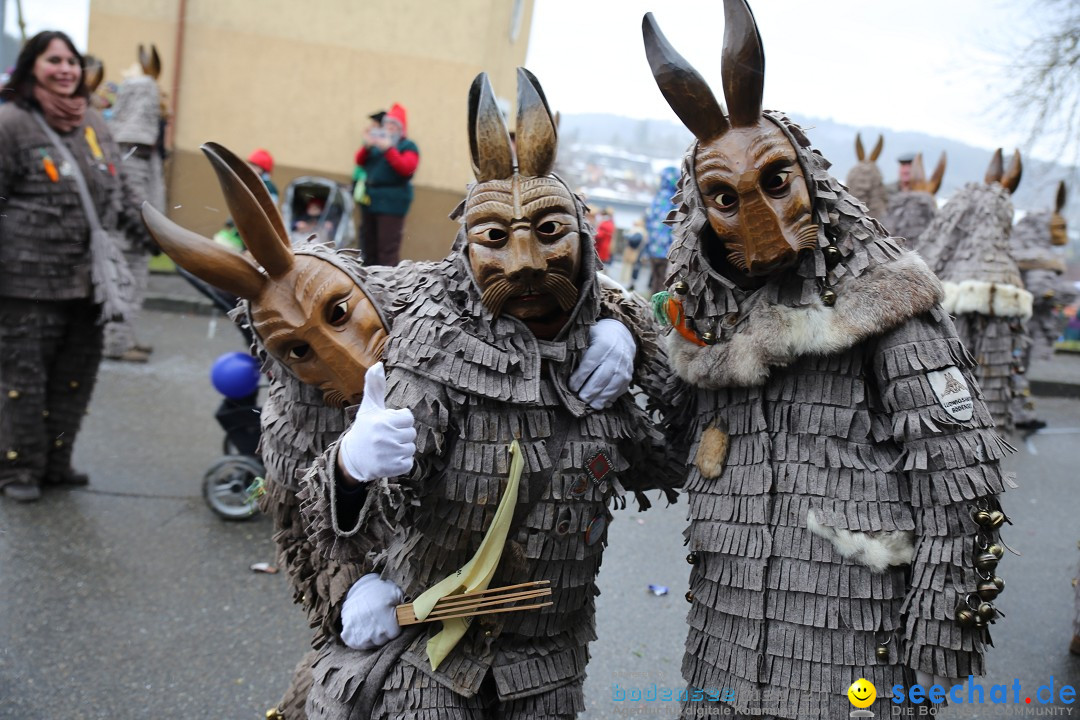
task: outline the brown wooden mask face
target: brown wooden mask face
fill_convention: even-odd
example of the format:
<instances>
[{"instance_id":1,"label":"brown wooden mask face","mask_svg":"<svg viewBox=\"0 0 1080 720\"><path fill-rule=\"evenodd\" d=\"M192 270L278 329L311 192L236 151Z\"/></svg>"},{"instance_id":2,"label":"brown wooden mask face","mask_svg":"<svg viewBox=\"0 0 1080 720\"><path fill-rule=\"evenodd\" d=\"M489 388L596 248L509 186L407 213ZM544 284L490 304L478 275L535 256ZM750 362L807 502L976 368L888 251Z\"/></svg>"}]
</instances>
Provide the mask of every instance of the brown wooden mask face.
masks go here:
<instances>
[{"instance_id":1,"label":"brown wooden mask face","mask_svg":"<svg viewBox=\"0 0 1080 720\"><path fill-rule=\"evenodd\" d=\"M340 406L361 401L366 370L379 361L388 333L376 309L355 280L332 262L311 254L294 254L277 211L265 187L247 163L223 147L211 143L202 147L217 173L231 213L244 240L258 264L246 257L176 225L146 203L143 207L144 221L164 251L180 266L210 284L248 300L253 330L262 340L268 352L286 366L303 382L320 388L328 405Z\"/></svg>"},{"instance_id":2,"label":"brown wooden mask face","mask_svg":"<svg viewBox=\"0 0 1080 720\"><path fill-rule=\"evenodd\" d=\"M470 265L484 304L493 315L504 313L522 320L533 320L547 317L559 310L568 311L574 307L580 292L581 240L575 202L564 185L551 177L524 178L516 175L510 180L494 180L479 184L473 189L465 208L465 221Z\"/></svg>"},{"instance_id":3,"label":"brown wooden mask face","mask_svg":"<svg viewBox=\"0 0 1080 720\"><path fill-rule=\"evenodd\" d=\"M505 313L521 320L540 321L573 308L580 294L582 254L580 228L575 200L564 184L551 175L557 151L557 126L536 77L523 68L518 69L518 108L516 142L512 144L486 74L480 73L471 86L469 98L469 139L473 170L478 182L465 201L464 216L470 266L485 307L495 316Z\"/></svg>"},{"instance_id":4,"label":"brown wooden mask face","mask_svg":"<svg viewBox=\"0 0 1080 720\"><path fill-rule=\"evenodd\" d=\"M667 41L650 13L643 20L643 34L646 52L656 83L672 108L698 141L695 157L695 180L707 211L709 223L722 244L729 262L746 275L761 277L794 265L800 251L817 247L817 229L812 221L810 192L795 148L781 129L761 114L764 77L764 54L756 23L745 0L725 0L725 26L722 53L722 81L729 112L726 116L705 80Z\"/></svg>"},{"instance_id":5,"label":"brown wooden mask face","mask_svg":"<svg viewBox=\"0 0 1080 720\"><path fill-rule=\"evenodd\" d=\"M696 181L707 211L709 223L722 243L729 262L751 277L761 277L789 267L797 261L799 251L816 247L817 229L812 220L812 207L805 177L798 163L796 150L778 126L762 117L755 126L731 129L712 142L699 144L695 157Z\"/></svg>"},{"instance_id":6,"label":"brown wooden mask face","mask_svg":"<svg viewBox=\"0 0 1080 720\"><path fill-rule=\"evenodd\" d=\"M333 264L314 256L297 255L293 270L266 286L265 292L250 302L252 326L270 354L287 366L301 382L320 388L328 405L339 406L358 403L362 398L366 370L380 360L387 333L374 306L351 277Z\"/></svg>"}]
</instances>

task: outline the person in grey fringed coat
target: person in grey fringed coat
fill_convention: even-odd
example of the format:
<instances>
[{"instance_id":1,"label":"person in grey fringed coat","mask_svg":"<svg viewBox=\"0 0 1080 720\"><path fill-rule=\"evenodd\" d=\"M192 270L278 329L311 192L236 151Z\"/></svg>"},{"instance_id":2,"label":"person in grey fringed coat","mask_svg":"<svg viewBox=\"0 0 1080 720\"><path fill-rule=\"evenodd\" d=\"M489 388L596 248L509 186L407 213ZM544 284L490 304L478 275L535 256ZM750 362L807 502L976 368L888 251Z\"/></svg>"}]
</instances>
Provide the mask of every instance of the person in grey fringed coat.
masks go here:
<instances>
[{"instance_id":1,"label":"person in grey fringed coat","mask_svg":"<svg viewBox=\"0 0 1080 720\"><path fill-rule=\"evenodd\" d=\"M414 599L467 564L494 528L494 518L514 483L507 449L518 440L524 465L512 514L490 584L491 588L550 580L550 606L475 617L447 655L435 655L432 643L439 624L411 626L398 637L395 619L384 635L329 647L315 663L308 718L573 718L585 708L582 690L589 644L595 637L595 582L613 509L634 495L642 509L650 505L643 491L660 487L672 498L681 473L678 444L667 445L649 418L654 410L670 416L664 388L669 376L646 305L618 290L600 286L597 259L582 202L551 171L555 155L555 125L536 79L520 70L516 144L513 149L486 76L478 77L470 94L470 138L477 181L455 215L463 224L451 255L417 283L394 322L386 352L386 416L404 414L416 443L398 474L354 468L348 448L353 429L319 461L305 479L301 505L316 543L334 559L373 563L382 573L353 590L382 609L365 613L372 627L404 597ZM632 379L647 399L640 406L630 392L588 405L576 397L574 374L593 343L614 320L632 329L637 347ZM366 594L370 587L390 589L387 599ZM371 479L357 487L346 484L342 476Z\"/></svg>"},{"instance_id":2,"label":"person in grey fringed coat","mask_svg":"<svg viewBox=\"0 0 1080 720\"><path fill-rule=\"evenodd\" d=\"M935 196L942 181L946 165L946 156L943 152L933 173L929 179L926 177L921 153L916 154L912 167L908 189L898 191L890 195L886 211L883 217L871 213L874 217L879 218L887 231L894 237L903 239L905 248L922 252L920 244L922 235L937 215L938 208Z\"/></svg>"},{"instance_id":3,"label":"person in grey fringed coat","mask_svg":"<svg viewBox=\"0 0 1080 720\"><path fill-rule=\"evenodd\" d=\"M156 81L161 67L155 47L149 56L140 45L138 63L125 72L109 117L110 129L122 152L122 159L118 167L125 185L140 206L144 200L160 211L165 211L165 191L162 158L157 147L162 128L161 95ZM105 358L137 362L146 362L153 348L138 342L133 325L142 306L149 277L148 263L150 248L142 237L125 237L124 254L135 281L130 300L132 311L124 322L110 322L105 326L104 352Z\"/></svg>"},{"instance_id":4,"label":"person in grey fringed coat","mask_svg":"<svg viewBox=\"0 0 1080 720\"><path fill-rule=\"evenodd\" d=\"M999 148L992 160L984 183L968 183L955 193L920 238L920 253L942 282L945 290L944 309L954 316L958 335L977 362L974 374L997 427L1004 431L1012 431L1016 419L1013 413L1013 377L1022 370L1021 355L1026 341L1024 324L1032 315L1032 294L1026 290L1009 244L1013 212L1011 194L1019 183L1021 171L1019 152L1014 156L1008 172L1003 173L1002 153Z\"/></svg>"},{"instance_id":5,"label":"person in grey fringed coat","mask_svg":"<svg viewBox=\"0 0 1080 720\"><path fill-rule=\"evenodd\" d=\"M903 250L827 170L828 164L797 126L781 114L760 109L765 59L753 17L744 0L726 0L723 69L727 116L702 78L663 38L650 14L644 22L646 49L654 75L672 107L697 139L686 154L673 228L670 297L657 299L673 326L667 343L672 366L684 382L680 400L693 414L690 474L683 490L689 495L690 605L683 673L688 684L682 717L691 718L712 710L759 718L847 717L853 708L846 691L861 678L876 685L877 699L868 709L881 718L893 713L898 693L916 682L945 685L984 672L996 584L998 496L1010 483L998 463L1009 448L997 435L972 375L973 363L942 306L943 288L918 255Z\"/></svg>"},{"instance_id":6,"label":"person in grey fringed coat","mask_svg":"<svg viewBox=\"0 0 1080 720\"><path fill-rule=\"evenodd\" d=\"M1033 302L1032 318L1025 325L1024 349L1020 357L1020 366L1013 375L1013 412L1017 427L1026 430L1036 430L1046 425L1037 417L1026 373L1034 360L1048 361L1052 356L1054 344L1063 332L1066 320L1060 308L1076 301L1077 293L1072 283L1062 277L1066 269L1063 254L1054 251L1054 246L1064 246L1067 242L1065 219L1060 214L1066 199L1066 188L1063 180L1058 186L1055 209L1051 211L1038 211L1029 213L1016 223L1010 237L1010 250L1021 273L1025 289L1032 294Z\"/></svg>"}]
</instances>

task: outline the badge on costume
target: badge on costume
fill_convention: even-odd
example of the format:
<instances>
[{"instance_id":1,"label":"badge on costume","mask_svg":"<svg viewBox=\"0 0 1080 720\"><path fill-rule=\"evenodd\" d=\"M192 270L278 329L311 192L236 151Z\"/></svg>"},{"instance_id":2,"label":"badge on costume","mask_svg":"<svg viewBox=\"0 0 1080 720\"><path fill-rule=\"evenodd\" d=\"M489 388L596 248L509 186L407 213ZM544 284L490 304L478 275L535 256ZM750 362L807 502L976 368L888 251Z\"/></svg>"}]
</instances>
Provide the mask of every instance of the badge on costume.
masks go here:
<instances>
[{"instance_id":1,"label":"badge on costume","mask_svg":"<svg viewBox=\"0 0 1080 720\"><path fill-rule=\"evenodd\" d=\"M95 160L100 163L104 159L104 154L100 146L96 133L92 127L88 126L85 129L84 136L87 143Z\"/></svg>"},{"instance_id":2,"label":"badge on costume","mask_svg":"<svg viewBox=\"0 0 1080 720\"><path fill-rule=\"evenodd\" d=\"M600 488L602 492L607 490L606 479L611 472L612 468L611 462L607 456L603 451L598 451L586 461L586 470L594 483Z\"/></svg>"},{"instance_id":3,"label":"badge on costume","mask_svg":"<svg viewBox=\"0 0 1080 720\"><path fill-rule=\"evenodd\" d=\"M973 413L973 400L968 386L960 370L953 365L944 369L927 373L927 377L934 392L942 408L953 418L959 421L968 421L972 419Z\"/></svg>"}]
</instances>

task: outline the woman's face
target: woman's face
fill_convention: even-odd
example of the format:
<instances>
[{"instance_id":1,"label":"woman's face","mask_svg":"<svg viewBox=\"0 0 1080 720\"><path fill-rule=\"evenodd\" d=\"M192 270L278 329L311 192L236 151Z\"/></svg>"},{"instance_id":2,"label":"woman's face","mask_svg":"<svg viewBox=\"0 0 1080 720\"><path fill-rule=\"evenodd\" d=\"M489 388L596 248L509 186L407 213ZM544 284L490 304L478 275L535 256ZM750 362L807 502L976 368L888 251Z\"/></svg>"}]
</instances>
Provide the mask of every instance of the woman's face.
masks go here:
<instances>
[{"instance_id":1,"label":"woman's face","mask_svg":"<svg viewBox=\"0 0 1080 720\"><path fill-rule=\"evenodd\" d=\"M43 53L38 56L35 62L33 73L36 82L47 90L65 97L73 95L79 84L82 74L82 69L76 56L60 38L54 38L48 45Z\"/></svg>"}]
</instances>

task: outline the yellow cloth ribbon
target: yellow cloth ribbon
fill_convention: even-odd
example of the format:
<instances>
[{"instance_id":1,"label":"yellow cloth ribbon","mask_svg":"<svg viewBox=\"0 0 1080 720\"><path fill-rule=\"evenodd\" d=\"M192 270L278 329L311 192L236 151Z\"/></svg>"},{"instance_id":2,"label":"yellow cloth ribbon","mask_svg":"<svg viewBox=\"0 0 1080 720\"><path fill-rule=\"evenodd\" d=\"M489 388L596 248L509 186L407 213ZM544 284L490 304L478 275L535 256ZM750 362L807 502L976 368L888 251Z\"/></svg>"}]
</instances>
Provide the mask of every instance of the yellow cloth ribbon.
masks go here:
<instances>
[{"instance_id":1,"label":"yellow cloth ribbon","mask_svg":"<svg viewBox=\"0 0 1080 720\"><path fill-rule=\"evenodd\" d=\"M95 160L99 162L104 158L104 154L99 144L96 133L93 128L94 127L87 126L84 133L86 141Z\"/></svg>"},{"instance_id":2,"label":"yellow cloth ribbon","mask_svg":"<svg viewBox=\"0 0 1080 720\"><path fill-rule=\"evenodd\" d=\"M441 599L463 593L483 591L488 588L500 560L517 501L519 485L524 463L519 444L515 438L510 447L511 461L508 482L493 519L476 553L463 567L427 590L413 602L414 615L421 621L425 619ZM432 669L436 669L461 639L469 626L472 618L455 618L442 621L443 629L427 642L427 653Z\"/></svg>"}]
</instances>

